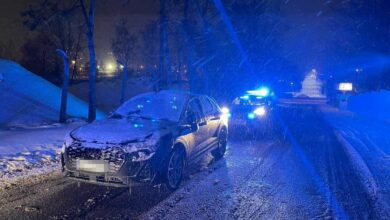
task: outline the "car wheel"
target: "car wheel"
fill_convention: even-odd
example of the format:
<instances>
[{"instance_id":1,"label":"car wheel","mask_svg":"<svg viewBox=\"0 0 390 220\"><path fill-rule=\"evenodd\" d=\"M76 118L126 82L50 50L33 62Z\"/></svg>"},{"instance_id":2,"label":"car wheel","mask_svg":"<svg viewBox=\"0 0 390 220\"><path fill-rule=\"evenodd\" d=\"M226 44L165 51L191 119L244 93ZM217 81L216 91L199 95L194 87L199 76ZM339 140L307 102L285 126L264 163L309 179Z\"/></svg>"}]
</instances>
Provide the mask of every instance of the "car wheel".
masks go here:
<instances>
[{"instance_id":1,"label":"car wheel","mask_svg":"<svg viewBox=\"0 0 390 220\"><path fill-rule=\"evenodd\" d=\"M171 153L167 162L165 175L166 179L166 183L167 187L171 190L176 190L179 186L182 180L183 176L184 169L185 163L185 158L184 153L182 148L176 148Z\"/></svg>"},{"instance_id":2,"label":"car wheel","mask_svg":"<svg viewBox=\"0 0 390 220\"><path fill-rule=\"evenodd\" d=\"M226 151L227 141L227 131L224 127L220 132L218 136L218 146L216 150L213 153L214 158L218 160L219 159L221 159L224 155Z\"/></svg>"}]
</instances>

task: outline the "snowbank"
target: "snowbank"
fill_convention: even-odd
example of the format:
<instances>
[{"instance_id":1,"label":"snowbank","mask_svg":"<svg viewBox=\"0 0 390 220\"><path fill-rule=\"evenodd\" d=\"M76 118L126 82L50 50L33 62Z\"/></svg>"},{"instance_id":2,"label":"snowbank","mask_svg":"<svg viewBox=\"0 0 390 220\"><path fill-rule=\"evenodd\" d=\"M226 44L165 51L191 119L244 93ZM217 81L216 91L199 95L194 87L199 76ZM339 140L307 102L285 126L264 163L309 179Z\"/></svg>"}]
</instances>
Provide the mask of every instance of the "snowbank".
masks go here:
<instances>
[{"instance_id":1,"label":"snowbank","mask_svg":"<svg viewBox=\"0 0 390 220\"><path fill-rule=\"evenodd\" d=\"M64 138L66 134L78 127L84 125L84 122L73 122L75 123L60 124L53 126L26 129L20 128L9 130L0 130L0 189L21 178L53 171L60 170L59 164L61 147L64 142Z\"/></svg>"},{"instance_id":2,"label":"snowbank","mask_svg":"<svg viewBox=\"0 0 390 220\"><path fill-rule=\"evenodd\" d=\"M0 59L0 72L3 79L0 82L0 127L3 126L32 125L51 123L58 120L59 109L60 107L61 89L40 77L30 72L15 62ZM88 105L83 101L70 94L69 93L67 113L70 117L85 118L88 114ZM97 111L97 118L99 119L104 118L104 113Z\"/></svg>"},{"instance_id":3,"label":"snowbank","mask_svg":"<svg viewBox=\"0 0 390 220\"><path fill-rule=\"evenodd\" d=\"M366 117L390 122L390 91L381 91L377 92L373 92L365 93L354 95L349 98L348 105L348 110L349 110L358 114Z\"/></svg>"}]
</instances>

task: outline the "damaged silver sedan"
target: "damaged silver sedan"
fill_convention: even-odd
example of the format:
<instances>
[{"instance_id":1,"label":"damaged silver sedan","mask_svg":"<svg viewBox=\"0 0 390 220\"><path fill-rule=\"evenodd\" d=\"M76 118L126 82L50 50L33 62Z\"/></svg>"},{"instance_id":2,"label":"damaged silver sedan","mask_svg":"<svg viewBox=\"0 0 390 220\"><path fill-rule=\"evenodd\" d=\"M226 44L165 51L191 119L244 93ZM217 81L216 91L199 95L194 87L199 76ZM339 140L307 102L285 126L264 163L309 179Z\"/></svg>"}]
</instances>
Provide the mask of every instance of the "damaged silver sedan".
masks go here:
<instances>
[{"instance_id":1,"label":"damaged silver sedan","mask_svg":"<svg viewBox=\"0 0 390 220\"><path fill-rule=\"evenodd\" d=\"M161 91L142 94L134 97L121 106L106 119L83 126L71 132L66 138L61 156L62 160L62 171L65 176L80 181L113 186L131 186L138 183L149 183L154 185L164 183L171 190L177 189L181 183L185 167L201 158L205 153L210 152L217 159L222 158L226 150L228 129L227 118L213 99L207 96L178 91Z\"/></svg>"}]
</instances>

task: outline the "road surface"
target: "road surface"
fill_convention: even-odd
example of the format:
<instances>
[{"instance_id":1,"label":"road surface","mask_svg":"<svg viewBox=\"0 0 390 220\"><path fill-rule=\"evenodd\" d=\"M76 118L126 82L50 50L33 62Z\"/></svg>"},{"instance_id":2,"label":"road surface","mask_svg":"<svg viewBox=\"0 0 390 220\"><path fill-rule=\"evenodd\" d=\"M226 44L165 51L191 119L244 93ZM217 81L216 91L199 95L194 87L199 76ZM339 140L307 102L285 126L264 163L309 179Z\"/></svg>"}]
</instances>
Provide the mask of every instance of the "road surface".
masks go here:
<instances>
[{"instance_id":1,"label":"road surface","mask_svg":"<svg viewBox=\"0 0 390 220\"><path fill-rule=\"evenodd\" d=\"M352 162L339 142L333 131L323 119L322 114L315 108L301 107L297 108L283 108L278 111L276 119L281 131L261 140L230 140L225 158L215 162L210 155L205 155L204 159L197 167L193 168L179 190L171 193L163 188L143 187L135 188L130 196L127 189L113 188L84 184L79 185L61 177L59 173L48 174L32 181L25 181L0 193L0 219L330 219L334 218L345 219L383 219L390 218L389 212L385 207L383 201L379 201L351 167Z\"/></svg>"}]
</instances>

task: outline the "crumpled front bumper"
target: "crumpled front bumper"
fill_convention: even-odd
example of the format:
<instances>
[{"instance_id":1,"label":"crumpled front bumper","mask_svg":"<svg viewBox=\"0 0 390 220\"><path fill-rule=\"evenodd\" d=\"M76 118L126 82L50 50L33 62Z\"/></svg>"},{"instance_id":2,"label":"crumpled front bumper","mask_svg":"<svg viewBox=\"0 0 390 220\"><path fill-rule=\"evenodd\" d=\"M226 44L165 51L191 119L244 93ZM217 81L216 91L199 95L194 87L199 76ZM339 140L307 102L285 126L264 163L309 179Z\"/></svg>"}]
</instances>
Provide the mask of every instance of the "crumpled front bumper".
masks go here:
<instances>
[{"instance_id":1,"label":"crumpled front bumper","mask_svg":"<svg viewBox=\"0 0 390 220\"><path fill-rule=\"evenodd\" d=\"M142 161L132 161L132 157L130 154L124 153L123 157L120 163L114 163L111 157L106 161L110 164L107 172L91 172L83 170L78 169L75 165L75 161L79 159L90 159L92 158L75 157L74 155L70 155L69 151L65 151L61 156L62 166L62 172L64 176L78 181L85 182L102 185L118 187L125 187L132 186L140 184L152 184L156 182L156 177L158 172L154 169L152 167L150 159ZM104 158L94 158L97 159L106 159Z\"/></svg>"}]
</instances>

